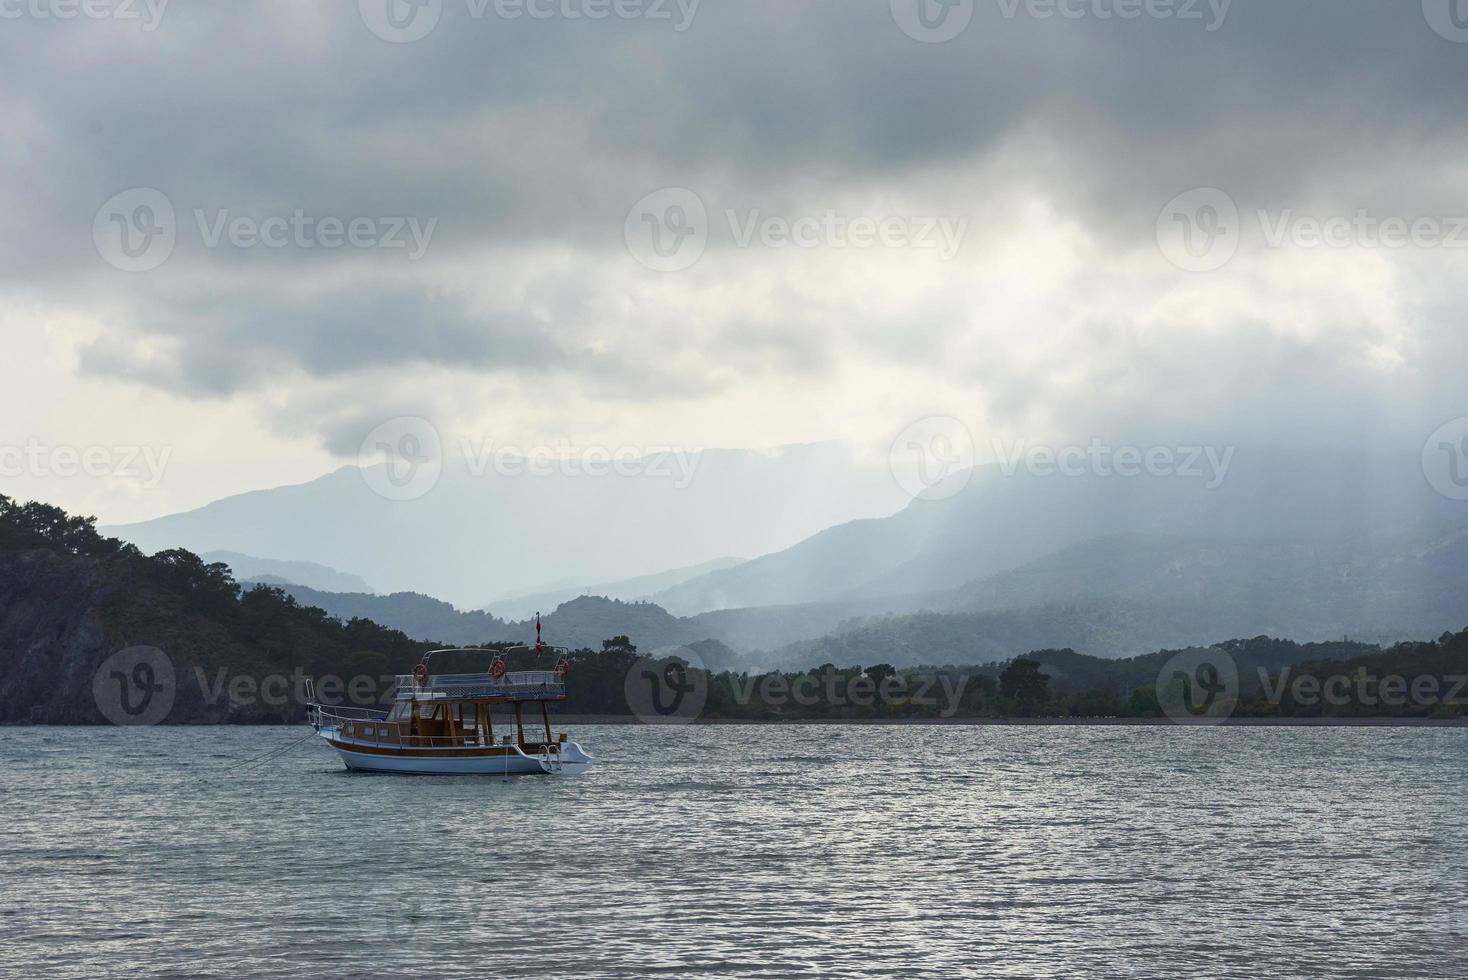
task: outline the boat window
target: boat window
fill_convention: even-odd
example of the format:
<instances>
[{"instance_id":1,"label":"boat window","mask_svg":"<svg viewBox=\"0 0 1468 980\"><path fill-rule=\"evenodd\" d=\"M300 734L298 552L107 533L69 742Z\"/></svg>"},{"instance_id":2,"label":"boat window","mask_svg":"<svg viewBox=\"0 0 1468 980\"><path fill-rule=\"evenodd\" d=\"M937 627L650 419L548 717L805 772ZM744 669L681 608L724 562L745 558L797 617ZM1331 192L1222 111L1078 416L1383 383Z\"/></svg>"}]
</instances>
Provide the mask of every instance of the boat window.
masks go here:
<instances>
[{"instance_id":1,"label":"boat window","mask_svg":"<svg viewBox=\"0 0 1468 980\"><path fill-rule=\"evenodd\" d=\"M411 703L407 702L396 702L385 720L394 721L404 721L410 718L411 714Z\"/></svg>"}]
</instances>

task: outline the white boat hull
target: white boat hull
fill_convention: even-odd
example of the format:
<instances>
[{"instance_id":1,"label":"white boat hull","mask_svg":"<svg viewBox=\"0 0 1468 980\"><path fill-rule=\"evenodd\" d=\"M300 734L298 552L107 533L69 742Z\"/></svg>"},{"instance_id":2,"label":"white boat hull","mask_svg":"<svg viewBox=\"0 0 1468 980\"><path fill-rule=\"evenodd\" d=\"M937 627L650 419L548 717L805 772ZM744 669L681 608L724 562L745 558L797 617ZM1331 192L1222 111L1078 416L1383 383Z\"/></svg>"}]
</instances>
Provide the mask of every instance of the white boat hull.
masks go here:
<instances>
[{"instance_id":1,"label":"white boat hull","mask_svg":"<svg viewBox=\"0 0 1468 980\"><path fill-rule=\"evenodd\" d=\"M379 751L362 751L335 737L335 732L324 729L321 733L337 751L350 770L367 772L432 775L488 775L575 774L590 768L594 760L575 742L566 742L559 745L559 752L526 754L516 746L500 747L491 754L483 750L468 752L452 749L438 749L409 754Z\"/></svg>"}]
</instances>

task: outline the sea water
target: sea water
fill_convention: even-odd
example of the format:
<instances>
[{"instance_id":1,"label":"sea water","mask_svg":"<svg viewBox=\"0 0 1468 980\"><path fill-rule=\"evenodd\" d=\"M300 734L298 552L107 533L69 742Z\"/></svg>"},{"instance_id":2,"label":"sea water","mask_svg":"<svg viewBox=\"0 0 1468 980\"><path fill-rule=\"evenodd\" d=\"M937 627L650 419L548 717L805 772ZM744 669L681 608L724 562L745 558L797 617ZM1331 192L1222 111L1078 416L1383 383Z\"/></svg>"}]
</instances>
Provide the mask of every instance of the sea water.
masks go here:
<instances>
[{"instance_id":1,"label":"sea water","mask_svg":"<svg viewBox=\"0 0 1468 980\"><path fill-rule=\"evenodd\" d=\"M347 976L660 977L1468 977L1468 729L1298 729L1146 727L584 726L572 731L600 764L579 777L414 777L349 774L326 744L310 738L263 766L230 769L307 734L303 728L0 729L0 976Z\"/></svg>"}]
</instances>

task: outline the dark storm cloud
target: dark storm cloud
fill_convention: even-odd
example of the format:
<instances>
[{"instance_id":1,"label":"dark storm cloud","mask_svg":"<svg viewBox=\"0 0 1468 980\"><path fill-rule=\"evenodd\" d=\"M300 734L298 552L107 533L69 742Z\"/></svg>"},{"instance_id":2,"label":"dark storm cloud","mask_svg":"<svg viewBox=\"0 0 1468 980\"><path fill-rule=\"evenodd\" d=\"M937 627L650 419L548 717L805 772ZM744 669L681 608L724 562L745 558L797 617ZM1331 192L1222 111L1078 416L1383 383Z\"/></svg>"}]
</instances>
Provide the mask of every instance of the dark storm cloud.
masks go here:
<instances>
[{"instance_id":1,"label":"dark storm cloud","mask_svg":"<svg viewBox=\"0 0 1468 980\"><path fill-rule=\"evenodd\" d=\"M3 103L17 126L13 196L86 219L109 195L127 186L158 186L180 207L260 212L302 207L324 214L437 215L446 241L531 237L616 246L625 209L646 191L673 181L705 186L712 198L781 198L802 182L869 180L982 155L1021 131L1044 133L1062 148L1065 183L1104 216L1108 195L1153 199L1161 186L1192 187L1201 179L1293 190L1320 173L1352 166L1343 150L1382 152L1395 140L1452 145L1458 140L1461 99L1468 79L1468 47L1447 43L1430 31L1416 5L1367 0L1235 2L1217 32L1189 22L1007 19L999 0L979 0L973 25L947 45L917 44L896 28L885 4L704 2L683 34L657 22L472 19L463 1L447 0L439 28L416 44L388 45L366 31L353 4L176 5L155 33L128 35L105 24L9 23L0 44L14 87ZM57 220L52 234L75 236L74 226Z\"/></svg>"},{"instance_id":2,"label":"dark storm cloud","mask_svg":"<svg viewBox=\"0 0 1468 980\"><path fill-rule=\"evenodd\" d=\"M93 282L147 315L100 314L112 329L83 354L83 367L203 395L246 390L287 366L321 377L394 364L460 365L493 370L543 364L638 370L610 336L596 358L577 356L564 333L616 302L617 288L568 268L544 275L522 303L548 311L540 319L487 311L392 274L368 289L315 289L309 301L275 296L262 268L295 285L369 261L362 254L305 255L299 250L201 252L194 212L241 215L414 216L439 220L426 271L480 250L565 247L619 259L626 209L646 192L669 184L697 188L715 212L727 207L799 207L877 188L918 188L936 168L980 166L1007 147L1023 147L1026 175L1098 239L1120 249L1147 246L1159 207L1176 192L1206 184L1227 188L1247 207L1324 198L1352 208L1380 189L1378 173L1408 151L1424 174L1459 158L1468 49L1433 34L1416 3L1369 0L1235 0L1219 30L1180 20L1071 18L1006 17L1001 0L977 0L973 24L948 44L919 44L896 27L887 3L704 0L685 32L659 21L471 18L464 0L445 0L442 23L424 40L398 46L371 35L353 3L174 4L151 34L113 23L6 21L0 42L7 77L0 154L9 176L0 198L16 233L0 242L0 274L19 288L65 283L84 298ZM161 189L178 209L179 255L165 273L127 277L99 262L88 232L97 206L121 189L140 186ZM825 326L797 339L740 329L751 317L733 310L714 335L750 360L794 371L823 371L844 334ZM201 266L220 284L216 302L156 284ZM1400 195L1431 199L1442 187L1395 186Z\"/></svg>"},{"instance_id":3,"label":"dark storm cloud","mask_svg":"<svg viewBox=\"0 0 1468 980\"><path fill-rule=\"evenodd\" d=\"M127 334L105 334L80 351L80 367L89 374L125 376L206 397L229 395L267 381L286 378L296 369L324 379L375 366L413 368L429 365L480 370L542 370L560 366L565 359L544 326L520 316L474 314L457 298L424 295L421 290L387 290L359 285L294 303L280 298L238 295L181 301L170 307L171 322L150 322L141 328L174 341L163 353L139 352Z\"/></svg>"}]
</instances>

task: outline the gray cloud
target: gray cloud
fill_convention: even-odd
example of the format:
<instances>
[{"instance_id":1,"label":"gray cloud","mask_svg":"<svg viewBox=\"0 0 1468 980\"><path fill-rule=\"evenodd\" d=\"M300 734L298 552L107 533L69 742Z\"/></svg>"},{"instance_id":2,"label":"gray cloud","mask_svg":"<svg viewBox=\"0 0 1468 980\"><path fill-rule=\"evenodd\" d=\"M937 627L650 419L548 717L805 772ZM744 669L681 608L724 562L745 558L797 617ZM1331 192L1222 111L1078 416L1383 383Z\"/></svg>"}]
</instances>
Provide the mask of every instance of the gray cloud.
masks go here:
<instances>
[{"instance_id":1,"label":"gray cloud","mask_svg":"<svg viewBox=\"0 0 1468 980\"><path fill-rule=\"evenodd\" d=\"M559 365L564 359L545 326L520 315L474 315L459 298L428 295L422 290L390 290L359 284L297 302L272 296L230 294L186 298L170 306L167 319L153 321L140 328L173 342L165 355L141 354L129 343L129 331L104 335L80 351L80 367L86 373L122 375L203 396L226 396L299 370L314 377L332 377L379 365L407 369L429 365L474 369L545 369Z\"/></svg>"},{"instance_id":2,"label":"gray cloud","mask_svg":"<svg viewBox=\"0 0 1468 980\"><path fill-rule=\"evenodd\" d=\"M1089 324L1063 349L1099 386L1081 391L1055 384L1055 364L1019 364L997 340L963 353L989 320L952 294L987 271L950 272L935 284L948 289L900 312L859 310L837 284L778 283L758 310L731 280L763 283L776 274L714 234L702 264L665 284L627 260L621 228L631 202L665 184L697 188L715 215L730 207L796 213L858 201L952 201L974 214L982 246L1002 250L998 214L1036 188L1104 250L1095 263L1148 251L1161 204L1192 186L1221 186L1249 207L1463 209L1461 95L1468 50L1435 35L1414 3L1237 0L1219 31L1180 21L1005 18L998 0L978 0L973 25L949 44L922 45L896 29L886 3L704 1L688 31L649 21L475 20L451 0L436 31L416 44L389 45L367 31L353 4L172 5L153 34L106 23L7 21L0 45L11 83L0 97L0 158L9 176L0 196L12 233L0 241L0 280L12 290L83 308L108 328L80 350L81 371L205 397L239 395L294 375L325 382L384 368L454 367L491 375L562 369L613 399L710 397L738 382L730 371L795 379L829 375L852 352L971 380L996 418L1022 418L1042 399L1082 418L1135 416L1142 391L1165 391L1168 378L1218 376L1291 385L1336 405L1377 325L1342 323L1339 332L1287 338L1246 315L1207 340L1140 339L1123 324ZM433 247L421 263L364 251L206 249L192 226L194 209L263 218L301 209L315 216L437 218ZM99 204L135 185L163 190L180 214L177 253L156 273L123 275L100 261L89 234ZM1435 296L1408 329L1416 357L1462 351L1453 303ZM1441 369L1428 365L1421 399L1440 404ZM322 422L328 444L342 447L354 422Z\"/></svg>"}]
</instances>

